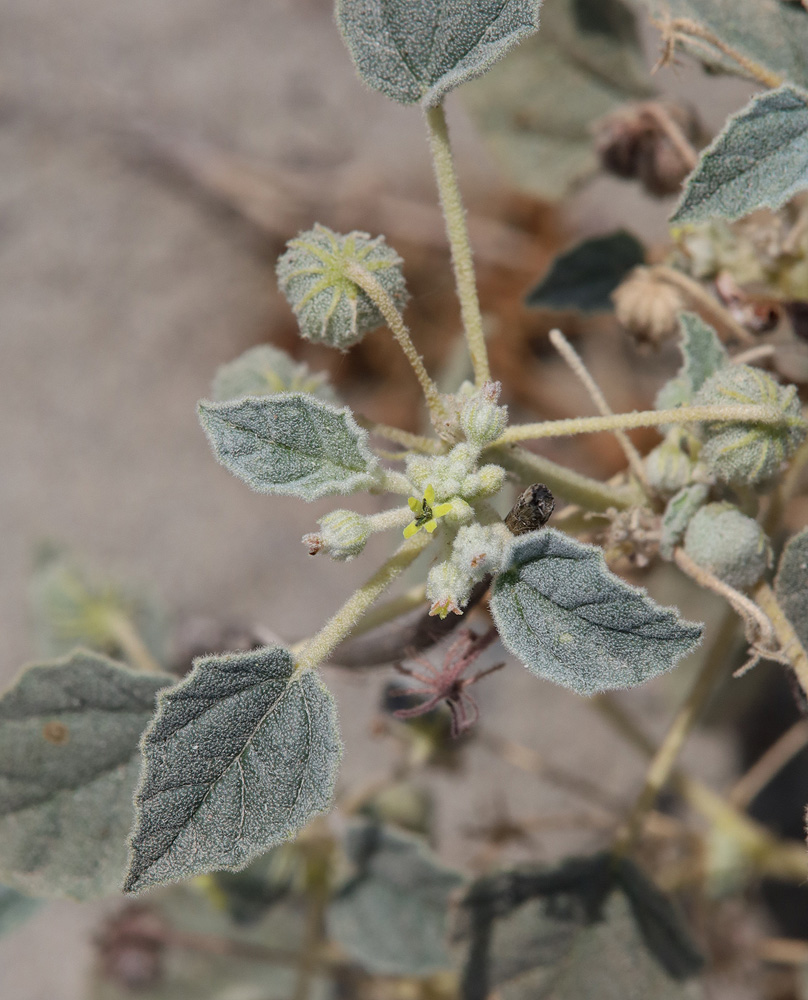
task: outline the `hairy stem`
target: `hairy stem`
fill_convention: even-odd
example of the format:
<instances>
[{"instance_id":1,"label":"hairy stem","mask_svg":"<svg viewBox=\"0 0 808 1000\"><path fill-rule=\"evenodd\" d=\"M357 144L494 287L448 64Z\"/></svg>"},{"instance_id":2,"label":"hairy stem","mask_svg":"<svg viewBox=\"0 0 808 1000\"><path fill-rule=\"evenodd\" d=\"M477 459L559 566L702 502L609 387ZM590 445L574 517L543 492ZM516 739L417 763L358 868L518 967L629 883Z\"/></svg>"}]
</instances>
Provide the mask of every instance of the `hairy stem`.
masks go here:
<instances>
[{"instance_id":1,"label":"hairy stem","mask_svg":"<svg viewBox=\"0 0 808 1000\"><path fill-rule=\"evenodd\" d=\"M631 812L619 831L613 848L617 854L627 854L641 835L644 823L660 792L670 778L685 740L696 722L721 677L726 671L728 659L727 652L736 634L736 621L733 613L728 612L724 616L718 631L696 679L650 762L641 791Z\"/></svg>"},{"instance_id":2,"label":"hairy stem","mask_svg":"<svg viewBox=\"0 0 808 1000\"><path fill-rule=\"evenodd\" d=\"M107 621L107 625L110 634L118 645L132 667L146 673L166 673L164 669L152 655L145 643L128 616L119 612L110 612Z\"/></svg>"},{"instance_id":3,"label":"hairy stem","mask_svg":"<svg viewBox=\"0 0 808 1000\"><path fill-rule=\"evenodd\" d=\"M802 419L786 415L774 407L758 405L705 405L701 406L684 406L672 409L634 412L603 417L572 418L533 424L513 425L493 444L500 445L530 439L537 439L665 425L700 422L749 423L776 426L797 426L803 423Z\"/></svg>"},{"instance_id":4,"label":"hairy stem","mask_svg":"<svg viewBox=\"0 0 808 1000\"><path fill-rule=\"evenodd\" d=\"M430 536L420 532L398 548L395 552L364 585L360 587L314 636L292 648L296 657L296 671L300 672L312 669L325 661L334 648L349 634L362 616L398 575L411 565L430 540Z\"/></svg>"},{"instance_id":5,"label":"hairy stem","mask_svg":"<svg viewBox=\"0 0 808 1000\"><path fill-rule=\"evenodd\" d=\"M631 491L614 487L571 470L522 447L505 446L495 448L485 454L486 459L498 463L525 483L542 482L558 497L591 511L602 512L610 508L625 509L641 502L643 497L634 495Z\"/></svg>"},{"instance_id":6,"label":"hairy stem","mask_svg":"<svg viewBox=\"0 0 808 1000\"><path fill-rule=\"evenodd\" d=\"M781 648L782 652L789 662L803 691L808 695L808 655L793 627L783 611L773 590L766 582L758 584L753 593L755 600L768 617Z\"/></svg>"},{"instance_id":7,"label":"hairy stem","mask_svg":"<svg viewBox=\"0 0 808 1000\"><path fill-rule=\"evenodd\" d=\"M462 321L474 370L476 383L480 386L491 377L484 335L471 250L465 216L454 167L445 115L442 105L426 110L426 120L433 163L439 191L440 199L451 249L457 293L460 303Z\"/></svg>"},{"instance_id":8,"label":"hairy stem","mask_svg":"<svg viewBox=\"0 0 808 1000\"><path fill-rule=\"evenodd\" d=\"M601 416L612 416L613 412L601 390L584 364L583 360L559 329L550 330L549 337L552 344L586 389ZM616 431L616 436L631 469L647 496L651 493L641 456L632 442L624 431Z\"/></svg>"},{"instance_id":9,"label":"hairy stem","mask_svg":"<svg viewBox=\"0 0 808 1000\"><path fill-rule=\"evenodd\" d=\"M345 265L345 272L348 277L363 289L380 311L411 365L421 386L425 396L433 424L437 427L446 422L446 414L437 387L427 372L420 355L413 344L408 328L393 301L379 281L372 273L353 261Z\"/></svg>"},{"instance_id":10,"label":"hairy stem","mask_svg":"<svg viewBox=\"0 0 808 1000\"><path fill-rule=\"evenodd\" d=\"M782 84L783 77L771 71L733 48L698 22L687 18L678 18L656 23L661 28L667 51L672 55L678 36L694 38L707 43L717 49L740 66L751 78L770 88L776 88Z\"/></svg>"},{"instance_id":11,"label":"hairy stem","mask_svg":"<svg viewBox=\"0 0 808 1000\"><path fill-rule=\"evenodd\" d=\"M710 317L711 322L728 338L737 340L741 344L756 345L755 337L733 317L731 313L697 281L680 271L664 265L657 265L651 269L653 276L675 287L689 299L691 304Z\"/></svg>"},{"instance_id":12,"label":"hairy stem","mask_svg":"<svg viewBox=\"0 0 808 1000\"><path fill-rule=\"evenodd\" d=\"M359 425L370 433L400 445L411 451L421 452L429 454L440 454L444 449L443 445L437 440L418 435L396 427L380 423L355 413L354 417Z\"/></svg>"}]
</instances>

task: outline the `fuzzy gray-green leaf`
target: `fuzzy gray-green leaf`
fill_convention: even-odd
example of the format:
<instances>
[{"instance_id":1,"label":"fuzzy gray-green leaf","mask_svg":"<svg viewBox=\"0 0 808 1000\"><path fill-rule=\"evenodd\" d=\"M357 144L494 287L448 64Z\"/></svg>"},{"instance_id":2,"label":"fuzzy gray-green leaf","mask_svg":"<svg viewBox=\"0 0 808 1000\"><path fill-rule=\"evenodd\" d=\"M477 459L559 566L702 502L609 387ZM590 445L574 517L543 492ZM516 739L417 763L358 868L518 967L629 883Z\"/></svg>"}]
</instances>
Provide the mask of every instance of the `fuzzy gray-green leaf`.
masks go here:
<instances>
[{"instance_id":1,"label":"fuzzy gray-green leaf","mask_svg":"<svg viewBox=\"0 0 808 1000\"><path fill-rule=\"evenodd\" d=\"M672 222L703 222L717 216L732 220L745 216L760 208L778 209L795 195L808 187L808 96L788 85L754 97L746 107L729 119L723 130L701 156L695 170L688 179L680 202L672 218Z\"/></svg>"},{"instance_id":2,"label":"fuzzy gray-green leaf","mask_svg":"<svg viewBox=\"0 0 808 1000\"><path fill-rule=\"evenodd\" d=\"M0 885L0 936L9 932L28 919L40 906L42 901L22 894L4 885Z\"/></svg>"},{"instance_id":3,"label":"fuzzy gray-green leaf","mask_svg":"<svg viewBox=\"0 0 808 1000\"><path fill-rule=\"evenodd\" d=\"M303 393L286 393L217 403L203 401L199 405L200 420L219 462L257 492L296 496L306 500L314 500L328 495L353 493L371 488L377 481L379 466L367 443L368 435L356 422L347 407L339 408Z\"/></svg>"},{"instance_id":4,"label":"fuzzy gray-green leaf","mask_svg":"<svg viewBox=\"0 0 808 1000\"><path fill-rule=\"evenodd\" d=\"M537 30L540 0L428 0L337 0L338 24L359 73L366 84L400 103L433 107L439 104L447 93L461 84L482 74L521 40Z\"/></svg>"},{"instance_id":5,"label":"fuzzy gray-green leaf","mask_svg":"<svg viewBox=\"0 0 808 1000\"><path fill-rule=\"evenodd\" d=\"M730 361L726 350L721 343L714 329L703 321L696 313L684 312L680 317L682 335L680 346L684 360L684 364L681 372L687 379L694 393L698 391L707 379Z\"/></svg>"},{"instance_id":6,"label":"fuzzy gray-green leaf","mask_svg":"<svg viewBox=\"0 0 808 1000\"><path fill-rule=\"evenodd\" d=\"M784 549L779 563L775 586L776 596L784 612L793 626L804 648L808 651L808 527L789 540Z\"/></svg>"},{"instance_id":7,"label":"fuzzy gray-green leaf","mask_svg":"<svg viewBox=\"0 0 808 1000\"><path fill-rule=\"evenodd\" d=\"M699 643L702 626L681 620L674 609L657 606L644 591L629 585L608 570L600 549L576 541L553 529L545 529L517 539L512 546L509 566L495 581L490 607L503 642L536 675L586 695L634 686L665 672Z\"/></svg>"},{"instance_id":8,"label":"fuzzy gray-green leaf","mask_svg":"<svg viewBox=\"0 0 808 1000\"><path fill-rule=\"evenodd\" d=\"M141 742L144 761L141 782L135 799L137 819L131 842L131 863L124 890L133 891L219 869L240 869L259 854L293 836L309 819L330 806L341 750L334 700L313 672L295 675L291 653L282 647L268 647L244 653L197 659L192 672L183 682L160 696L157 716Z\"/></svg>"},{"instance_id":9,"label":"fuzzy gray-green leaf","mask_svg":"<svg viewBox=\"0 0 808 1000\"><path fill-rule=\"evenodd\" d=\"M329 383L327 374L322 372L312 372L304 362L297 362L283 350L270 345L259 345L248 350L235 359L223 365L217 370L212 387L213 398L217 401L233 400L248 396L272 395L285 392L309 393L331 403L337 403L337 397Z\"/></svg>"},{"instance_id":10,"label":"fuzzy gray-green leaf","mask_svg":"<svg viewBox=\"0 0 808 1000\"><path fill-rule=\"evenodd\" d=\"M29 667L0 701L0 880L12 887L36 895L83 898L102 895L120 888L126 864L126 836L133 818L132 798L140 767L138 740L153 714L157 690L167 682L167 677L137 674L93 653L78 651L63 661Z\"/></svg>"},{"instance_id":11,"label":"fuzzy gray-green leaf","mask_svg":"<svg viewBox=\"0 0 808 1000\"><path fill-rule=\"evenodd\" d=\"M349 830L346 840L346 851L357 872L334 899L327 913L328 934L367 971L375 974L423 976L450 967L452 963L446 940L450 896L463 882L462 875L438 862L420 838L372 823L365 823Z\"/></svg>"}]
</instances>

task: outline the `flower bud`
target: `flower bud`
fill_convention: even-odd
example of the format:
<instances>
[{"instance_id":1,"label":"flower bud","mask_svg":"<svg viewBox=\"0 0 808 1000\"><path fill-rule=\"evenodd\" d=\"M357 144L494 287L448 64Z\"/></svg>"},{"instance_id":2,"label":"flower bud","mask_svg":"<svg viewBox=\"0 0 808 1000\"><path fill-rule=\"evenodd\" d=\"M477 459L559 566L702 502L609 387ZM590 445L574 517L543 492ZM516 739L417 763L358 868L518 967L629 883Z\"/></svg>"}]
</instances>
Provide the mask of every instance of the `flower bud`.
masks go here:
<instances>
[{"instance_id":1,"label":"flower bud","mask_svg":"<svg viewBox=\"0 0 808 1000\"><path fill-rule=\"evenodd\" d=\"M494 441L501 435L507 426L508 414L507 407L497 405L501 389L501 383L489 381L483 385L482 389L466 401L461 410L460 423L467 440L478 448L482 448Z\"/></svg>"},{"instance_id":2,"label":"flower bud","mask_svg":"<svg viewBox=\"0 0 808 1000\"><path fill-rule=\"evenodd\" d=\"M685 552L700 566L706 569L736 589L748 588L756 583L771 564L772 552L768 539L758 523L740 512L736 507L727 503L711 503L699 509L690 521L685 534L684 545Z\"/></svg>"},{"instance_id":3,"label":"flower bud","mask_svg":"<svg viewBox=\"0 0 808 1000\"><path fill-rule=\"evenodd\" d=\"M662 443L655 448L646 456L644 461L647 479L652 488L663 494L673 494L688 484L692 479L695 462L695 456L700 446L698 441L682 427L676 427L669 431Z\"/></svg>"},{"instance_id":4,"label":"flower bud","mask_svg":"<svg viewBox=\"0 0 808 1000\"><path fill-rule=\"evenodd\" d=\"M506 478L506 472L498 465L484 465L477 471L466 477L461 484L459 492L462 497L468 500L476 500L495 495L502 489Z\"/></svg>"},{"instance_id":5,"label":"flower bud","mask_svg":"<svg viewBox=\"0 0 808 1000\"><path fill-rule=\"evenodd\" d=\"M748 484L766 487L777 473L784 461L792 455L805 437L807 427L801 418L801 409L795 386L782 387L767 374L756 368L745 365L730 365L722 368L707 380L693 399L694 406L715 405L728 407L750 405L765 406L781 414L788 422L769 424L748 422L730 423L705 423L701 429L705 437L701 457L718 480L732 484Z\"/></svg>"},{"instance_id":6,"label":"flower bud","mask_svg":"<svg viewBox=\"0 0 808 1000\"><path fill-rule=\"evenodd\" d=\"M356 512L345 509L339 509L330 513L318 521L321 531L317 533L305 535L302 540L312 556L323 550L335 560L347 561L361 553L371 533L369 518Z\"/></svg>"},{"instance_id":7,"label":"flower bud","mask_svg":"<svg viewBox=\"0 0 808 1000\"><path fill-rule=\"evenodd\" d=\"M462 609L468 601L474 582L473 577L451 561L444 561L436 564L431 568L427 576L426 593L427 599L431 601L430 615L436 615L443 619L451 612L458 615L462 614Z\"/></svg>"},{"instance_id":8,"label":"flower bud","mask_svg":"<svg viewBox=\"0 0 808 1000\"><path fill-rule=\"evenodd\" d=\"M478 523L463 526L458 532L453 544L451 560L456 567L469 576L476 582L482 580L487 574L500 572L507 560L513 537L506 527L501 523L484 526Z\"/></svg>"},{"instance_id":9,"label":"flower bud","mask_svg":"<svg viewBox=\"0 0 808 1000\"><path fill-rule=\"evenodd\" d=\"M676 334L679 328L678 316L684 305L681 295L675 287L659 279L648 268L640 267L634 270L612 295L617 319L636 340L657 345Z\"/></svg>"},{"instance_id":10,"label":"flower bud","mask_svg":"<svg viewBox=\"0 0 808 1000\"><path fill-rule=\"evenodd\" d=\"M325 343L343 350L360 341L365 334L384 323L383 315L368 296L346 273L346 266L355 264L370 272L382 286L398 309L404 308L408 296L401 268L402 261L396 252L385 243L383 235L372 239L367 233L357 232L341 235L319 224L287 244L287 250L278 260L276 270L280 288L296 315L302 336L314 342Z\"/></svg>"}]
</instances>

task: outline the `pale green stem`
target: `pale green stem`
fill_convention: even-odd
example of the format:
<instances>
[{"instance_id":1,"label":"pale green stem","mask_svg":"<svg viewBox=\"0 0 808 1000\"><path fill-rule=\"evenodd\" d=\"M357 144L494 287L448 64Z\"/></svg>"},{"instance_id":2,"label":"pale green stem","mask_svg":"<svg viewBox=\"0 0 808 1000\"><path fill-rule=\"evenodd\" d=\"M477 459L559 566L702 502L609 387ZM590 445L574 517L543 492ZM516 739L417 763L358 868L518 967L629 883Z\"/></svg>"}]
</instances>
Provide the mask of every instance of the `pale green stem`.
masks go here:
<instances>
[{"instance_id":1,"label":"pale green stem","mask_svg":"<svg viewBox=\"0 0 808 1000\"><path fill-rule=\"evenodd\" d=\"M559 329L550 330L549 337L552 344L586 389L591 399L601 416L612 416L614 412L610 407L602 391L586 367L582 359ZM631 469L647 496L652 494L647 478L642 458L630 438L622 431L616 431L615 435Z\"/></svg>"},{"instance_id":2,"label":"pale green stem","mask_svg":"<svg viewBox=\"0 0 808 1000\"><path fill-rule=\"evenodd\" d=\"M491 377L476 284L472 255L465 215L453 162L445 114L442 105L426 110L426 120L433 163L452 256L457 293L460 303L462 321L474 370L476 383L480 386Z\"/></svg>"},{"instance_id":3,"label":"pale green stem","mask_svg":"<svg viewBox=\"0 0 808 1000\"><path fill-rule=\"evenodd\" d=\"M548 459L518 446L505 446L490 450L485 456L487 460L496 462L518 477L522 483L542 482L558 497L591 511L602 512L611 508L626 509L642 502L642 496L635 496L629 491L616 488L571 470Z\"/></svg>"},{"instance_id":4,"label":"pale green stem","mask_svg":"<svg viewBox=\"0 0 808 1000\"><path fill-rule=\"evenodd\" d=\"M771 623L783 654L787 657L802 689L808 696L808 655L791 623L783 611L772 588L766 582L758 584L753 593L755 599Z\"/></svg>"},{"instance_id":5,"label":"pale green stem","mask_svg":"<svg viewBox=\"0 0 808 1000\"><path fill-rule=\"evenodd\" d=\"M304 642L295 645L292 650L296 660L296 673L311 670L326 660L335 647L347 636L371 605L376 601L395 578L411 565L430 541L430 536L422 532L405 542L364 585L360 587L316 634Z\"/></svg>"},{"instance_id":6,"label":"pale green stem","mask_svg":"<svg viewBox=\"0 0 808 1000\"><path fill-rule=\"evenodd\" d=\"M718 682L727 671L727 652L736 634L737 626L735 616L732 612L727 612L724 617L699 673L661 743L654 754L647 770L643 787L630 814L619 830L614 845L615 853L627 854L641 834L646 817L653 807L659 794L671 776L685 740L696 722Z\"/></svg>"},{"instance_id":7,"label":"pale green stem","mask_svg":"<svg viewBox=\"0 0 808 1000\"><path fill-rule=\"evenodd\" d=\"M359 414L354 414L356 420L359 425L369 432L390 441L403 446L409 450L433 454L438 454L446 450L440 441L415 434L396 427L379 423Z\"/></svg>"},{"instance_id":8,"label":"pale green stem","mask_svg":"<svg viewBox=\"0 0 808 1000\"><path fill-rule=\"evenodd\" d=\"M129 662L131 666L146 673L166 673L164 669L152 655L130 619L125 614L117 612L110 612L107 617L107 625L109 632Z\"/></svg>"},{"instance_id":9,"label":"pale green stem","mask_svg":"<svg viewBox=\"0 0 808 1000\"><path fill-rule=\"evenodd\" d=\"M437 427L446 422L445 410L437 387L427 372L422 360L413 343L408 329L401 315L392 299L378 280L373 274L354 261L345 265L345 274L364 291L378 308L414 370L426 398L433 424Z\"/></svg>"},{"instance_id":10,"label":"pale green stem","mask_svg":"<svg viewBox=\"0 0 808 1000\"><path fill-rule=\"evenodd\" d=\"M674 41L678 35L686 36L706 42L737 63L751 78L772 89L776 88L783 83L783 77L749 58L732 47L701 24L691 19L685 18L678 18L672 20L657 22L667 39Z\"/></svg>"},{"instance_id":11,"label":"pale green stem","mask_svg":"<svg viewBox=\"0 0 808 1000\"><path fill-rule=\"evenodd\" d=\"M678 792L693 809L701 815L716 829L735 842L761 873L779 876L785 880L803 883L808 875L804 845L778 840L764 827L746 815L703 783L675 769L671 776L671 781ZM657 749L617 702L606 695L599 695L587 701L624 739L652 759Z\"/></svg>"},{"instance_id":12,"label":"pale green stem","mask_svg":"<svg viewBox=\"0 0 808 1000\"><path fill-rule=\"evenodd\" d=\"M755 337L733 317L731 313L696 280L676 269L663 265L657 265L650 270L654 277L674 286L681 291L698 310L706 314L715 326L724 333L724 338L732 338L742 344L755 345Z\"/></svg>"},{"instance_id":13,"label":"pale green stem","mask_svg":"<svg viewBox=\"0 0 808 1000\"><path fill-rule=\"evenodd\" d=\"M755 405L705 405L701 406L687 406L671 409L634 412L604 417L572 418L563 420L511 426L494 444L499 445L530 439L540 439L606 431L614 431L673 424L702 422L747 423L775 426L800 426L805 422L800 418L788 416L774 407Z\"/></svg>"},{"instance_id":14,"label":"pale green stem","mask_svg":"<svg viewBox=\"0 0 808 1000\"><path fill-rule=\"evenodd\" d=\"M388 600L376 606L365 615L352 632L352 639L356 638L369 632L376 628L408 613L423 605L426 599L426 585L422 583L411 588L404 593Z\"/></svg>"}]
</instances>

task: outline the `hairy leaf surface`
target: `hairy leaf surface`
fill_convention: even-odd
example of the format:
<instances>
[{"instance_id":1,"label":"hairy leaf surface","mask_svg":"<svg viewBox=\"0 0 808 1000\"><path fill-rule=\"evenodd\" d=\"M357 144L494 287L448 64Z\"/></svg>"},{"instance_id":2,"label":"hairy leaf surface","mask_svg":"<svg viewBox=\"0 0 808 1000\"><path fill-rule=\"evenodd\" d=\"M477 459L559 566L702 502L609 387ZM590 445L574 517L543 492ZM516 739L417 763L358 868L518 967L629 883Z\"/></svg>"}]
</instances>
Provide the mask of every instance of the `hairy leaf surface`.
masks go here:
<instances>
[{"instance_id":1,"label":"hairy leaf surface","mask_svg":"<svg viewBox=\"0 0 808 1000\"><path fill-rule=\"evenodd\" d=\"M379 466L367 443L368 435L356 422L347 407L339 408L312 396L300 393L287 393L214 403L204 401L199 404L200 419L218 461L256 492L296 496L308 501L335 494L347 494L367 489L376 484Z\"/></svg>"},{"instance_id":2,"label":"hairy leaf surface","mask_svg":"<svg viewBox=\"0 0 808 1000\"><path fill-rule=\"evenodd\" d=\"M703 222L717 216L733 220L764 207L778 209L795 195L808 187L808 94L801 93L790 86L783 86L752 99L746 107L730 118L722 131L704 153L686 183L682 198L672 218L674 222Z\"/></svg>"},{"instance_id":3,"label":"hairy leaf surface","mask_svg":"<svg viewBox=\"0 0 808 1000\"><path fill-rule=\"evenodd\" d=\"M248 350L235 359L219 367L213 381L212 394L215 401L233 400L248 396L272 395L284 392L309 393L331 403L337 403L337 397L328 380L328 375L323 372L312 372L304 362L297 362L283 350L270 345L259 345Z\"/></svg>"},{"instance_id":4,"label":"hairy leaf surface","mask_svg":"<svg viewBox=\"0 0 808 1000\"><path fill-rule=\"evenodd\" d=\"M367 85L404 104L420 103L425 107L437 106L448 92L465 82L482 74L521 40L537 30L540 0L428 0L337 0L338 24L360 76Z\"/></svg>"},{"instance_id":5,"label":"hairy leaf surface","mask_svg":"<svg viewBox=\"0 0 808 1000\"><path fill-rule=\"evenodd\" d=\"M461 990L462 1000L486 1000L494 991L505 1000L670 1000L700 996L698 988L681 982L701 969L702 960L672 904L628 860L618 861L605 853L590 857L567 859L555 868L528 866L483 877L473 884L463 902L468 949Z\"/></svg>"},{"instance_id":6,"label":"hairy leaf surface","mask_svg":"<svg viewBox=\"0 0 808 1000\"><path fill-rule=\"evenodd\" d=\"M133 818L132 796L140 770L138 740L153 715L157 690L168 682L168 677L137 674L98 655L79 650L64 660L27 668L0 701L0 879L12 887L31 894L84 899L119 890L126 864L126 837Z\"/></svg>"},{"instance_id":7,"label":"hairy leaf surface","mask_svg":"<svg viewBox=\"0 0 808 1000\"><path fill-rule=\"evenodd\" d=\"M803 647L808 651L808 527L790 539L782 553L775 582L775 590L778 602L794 628Z\"/></svg>"},{"instance_id":8,"label":"hairy leaf surface","mask_svg":"<svg viewBox=\"0 0 808 1000\"><path fill-rule=\"evenodd\" d=\"M613 308L611 294L629 273L644 261L643 245L633 236L622 229L613 233L581 242L555 259L546 275L527 295L526 304L530 306L588 311L609 310Z\"/></svg>"},{"instance_id":9,"label":"hairy leaf surface","mask_svg":"<svg viewBox=\"0 0 808 1000\"><path fill-rule=\"evenodd\" d=\"M593 123L628 101L646 98L652 94L634 13L623 0L545 0L541 14L541 30L483 77L463 88L462 97L481 133L509 179L519 187L541 198L558 199L598 170L592 134Z\"/></svg>"},{"instance_id":10,"label":"hairy leaf surface","mask_svg":"<svg viewBox=\"0 0 808 1000\"><path fill-rule=\"evenodd\" d=\"M135 799L137 819L131 842L131 863L124 890L132 891L218 869L239 869L260 853L294 835L312 816L329 808L341 752L335 707L331 695L313 672L295 675L291 653L282 647L267 647L250 652L197 659L189 677L160 696L157 716L141 742L144 761L141 783Z\"/></svg>"},{"instance_id":11,"label":"hairy leaf surface","mask_svg":"<svg viewBox=\"0 0 808 1000\"><path fill-rule=\"evenodd\" d=\"M665 672L699 643L703 627L680 619L676 610L657 606L643 590L630 586L608 570L600 549L574 540L553 529L542 529L514 541L508 568L496 578L490 606L503 643L535 674L585 695L634 686Z\"/></svg>"},{"instance_id":12,"label":"hairy leaf surface","mask_svg":"<svg viewBox=\"0 0 808 1000\"><path fill-rule=\"evenodd\" d=\"M697 392L712 375L729 362L729 357L714 329L694 313L685 312L680 315L681 336L680 347L684 360L684 364L680 374L686 378L693 392Z\"/></svg>"},{"instance_id":13,"label":"hairy leaf surface","mask_svg":"<svg viewBox=\"0 0 808 1000\"><path fill-rule=\"evenodd\" d=\"M748 0L741 5L737 0L645 0L653 13L663 25L668 18L691 20L715 37L718 41L769 72L783 77L785 81L808 87L808 61L804 58L808 47L808 17L800 3L777 0ZM693 38L682 32L678 42L708 67L748 77L748 71L735 59L703 37Z\"/></svg>"},{"instance_id":14,"label":"hairy leaf surface","mask_svg":"<svg viewBox=\"0 0 808 1000\"><path fill-rule=\"evenodd\" d=\"M463 882L462 875L439 862L419 838L373 823L365 823L349 830L345 843L346 851L357 872L332 902L327 914L328 934L366 970L374 974L423 976L452 966L452 961L446 944L449 897Z\"/></svg>"}]
</instances>

